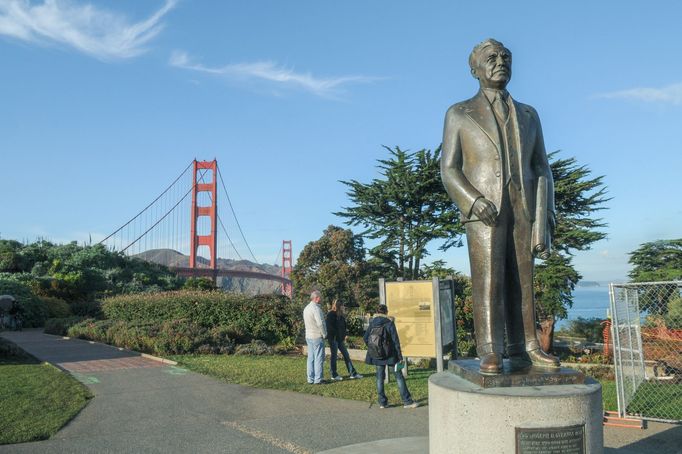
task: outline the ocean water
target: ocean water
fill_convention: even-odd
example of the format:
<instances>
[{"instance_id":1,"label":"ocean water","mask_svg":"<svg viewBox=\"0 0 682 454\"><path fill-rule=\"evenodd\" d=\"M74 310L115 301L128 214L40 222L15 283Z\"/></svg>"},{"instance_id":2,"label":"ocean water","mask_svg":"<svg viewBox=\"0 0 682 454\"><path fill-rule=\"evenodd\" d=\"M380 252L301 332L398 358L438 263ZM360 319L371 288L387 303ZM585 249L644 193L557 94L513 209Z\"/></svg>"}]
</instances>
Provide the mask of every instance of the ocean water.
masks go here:
<instances>
[{"instance_id":1,"label":"ocean water","mask_svg":"<svg viewBox=\"0 0 682 454\"><path fill-rule=\"evenodd\" d=\"M595 318L606 319L607 311L609 307L609 290L607 285L602 285L597 287L576 287L573 293L573 306L568 311L568 318L558 322L555 328L559 328L565 325L571 320L579 317L588 318Z\"/></svg>"}]
</instances>

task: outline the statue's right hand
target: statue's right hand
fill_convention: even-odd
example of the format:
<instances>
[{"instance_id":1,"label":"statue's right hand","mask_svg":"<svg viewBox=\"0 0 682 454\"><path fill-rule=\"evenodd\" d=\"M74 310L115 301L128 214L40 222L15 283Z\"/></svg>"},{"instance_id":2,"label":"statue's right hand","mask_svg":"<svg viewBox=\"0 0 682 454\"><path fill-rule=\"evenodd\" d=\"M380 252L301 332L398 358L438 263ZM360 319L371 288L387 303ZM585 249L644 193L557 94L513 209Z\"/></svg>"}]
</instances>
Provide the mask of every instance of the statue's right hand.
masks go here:
<instances>
[{"instance_id":1,"label":"statue's right hand","mask_svg":"<svg viewBox=\"0 0 682 454\"><path fill-rule=\"evenodd\" d=\"M496 208L494 204L490 201L482 197L476 200L472 208L472 213L481 221L487 226L491 227L495 225L497 220L498 213Z\"/></svg>"}]
</instances>

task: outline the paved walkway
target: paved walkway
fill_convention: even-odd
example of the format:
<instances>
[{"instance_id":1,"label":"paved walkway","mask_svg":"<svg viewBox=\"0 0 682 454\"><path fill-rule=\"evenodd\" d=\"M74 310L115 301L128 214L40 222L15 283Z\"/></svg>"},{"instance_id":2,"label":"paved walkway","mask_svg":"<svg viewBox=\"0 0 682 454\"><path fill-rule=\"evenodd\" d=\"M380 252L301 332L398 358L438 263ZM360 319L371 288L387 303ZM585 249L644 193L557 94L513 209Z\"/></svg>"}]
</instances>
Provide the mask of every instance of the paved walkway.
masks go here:
<instances>
[{"instance_id":1,"label":"paved walkway","mask_svg":"<svg viewBox=\"0 0 682 454\"><path fill-rule=\"evenodd\" d=\"M313 453L353 444L406 437L404 447L411 442L423 448L428 434L428 409L405 410L400 407L382 410L366 403L280 391L259 389L224 383L179 367L158 362L135 353L96 343L47 335L35 330L5 332L1 334L41 360L48 361L68 371L90 388L95 396L79 415L49 441L0 446L0 453L254 453ZM653 423L645 430L605 428L606 453L682 453L682 427ZM352 453L373 453L384 442L351 448Z\"/></svg>"}]
</instances>

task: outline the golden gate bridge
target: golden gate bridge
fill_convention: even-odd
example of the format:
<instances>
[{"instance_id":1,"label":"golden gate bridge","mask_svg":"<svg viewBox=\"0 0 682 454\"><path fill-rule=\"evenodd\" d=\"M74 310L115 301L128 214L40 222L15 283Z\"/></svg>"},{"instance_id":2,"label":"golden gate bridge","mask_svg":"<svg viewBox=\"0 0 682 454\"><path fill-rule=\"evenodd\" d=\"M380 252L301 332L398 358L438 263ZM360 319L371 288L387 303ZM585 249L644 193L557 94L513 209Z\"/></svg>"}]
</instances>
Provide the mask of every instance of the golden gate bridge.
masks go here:
<instances>
[{"instance_id":1,"label":"golden gate bridge","mask_svg":"<svg viewBox=\"0 0 682 454\"><path fill-rule=\"evenodd\" d=\"M282 294L292 297L292 286L289 278L292 268L292 245L290 240L284 240L278 255L282 258L278 275L253 269L244 257L252 259L255 264L259 264L249 244L238 220L217 161L198 161L194 159L166 189L144 208L100 242L110 249L145 260L163 264L179 275L187 277L209 277L216 282L219 276L268 280L279 282ZM226 200L225 204L219 205L218 200ZM227 269L227 263L234 265Z\"/></svg>"}]
</instances>

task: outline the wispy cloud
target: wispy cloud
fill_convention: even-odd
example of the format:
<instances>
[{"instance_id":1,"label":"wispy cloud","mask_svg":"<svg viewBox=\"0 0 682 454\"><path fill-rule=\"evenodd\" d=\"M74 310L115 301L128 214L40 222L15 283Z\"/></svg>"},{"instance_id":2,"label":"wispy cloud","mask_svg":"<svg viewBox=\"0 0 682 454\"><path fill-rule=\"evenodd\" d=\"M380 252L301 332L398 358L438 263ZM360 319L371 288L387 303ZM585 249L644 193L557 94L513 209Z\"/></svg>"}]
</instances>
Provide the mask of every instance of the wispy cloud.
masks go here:
<instances>
[{"instance_id":1,"label":"wispy cloud","mask_svg":"<svg viewBox=\"0 0 682 454\"><path fill-rule=\"evenodd\" d=\"M187 53L182 51L173 51L168 64L175 67L234 79L266 81L279 87L296 88L310 92L318 96L329 98L335 98L342 93L345 85L355 83L366 83L378 80L381 78L355 75L323 78L314 76L309 73L299 73L270 61L262 61L230 64L218 67L210 67L193 61Z\"/></svg>"},{"instance_id":2,"label":"wispy cloud","mask_svg":"<svg viewBox=\"0 0 682 454\"><path fill-rule=\"evenodd\" d=\"M28 0L0 0L0 34L29 43L48 44L56 44L71 47L79 51L102 60L122 59L134 57L145 52L146 46L163 28L162 19L176 4L176 0L166 0L162 7L145 20L133 24L122 14L101 9L90 4L81 4L68 0L45 0L41 3L35 3Z\"/></svg>"},{"instance_id":3,"label":"wispy cloud","mask_svg":"<svg viewBox=\"0 0 682 454\"><path fill-rule=\"evenodd\" d=\"M616 99L614 98L628 99L656 103L664 103L676 105L682 105L682 82L658 88L644 87L635 88L619 91L600 94L596 97L603 98L607 98Z\"/></svg>"}]
</instances>

